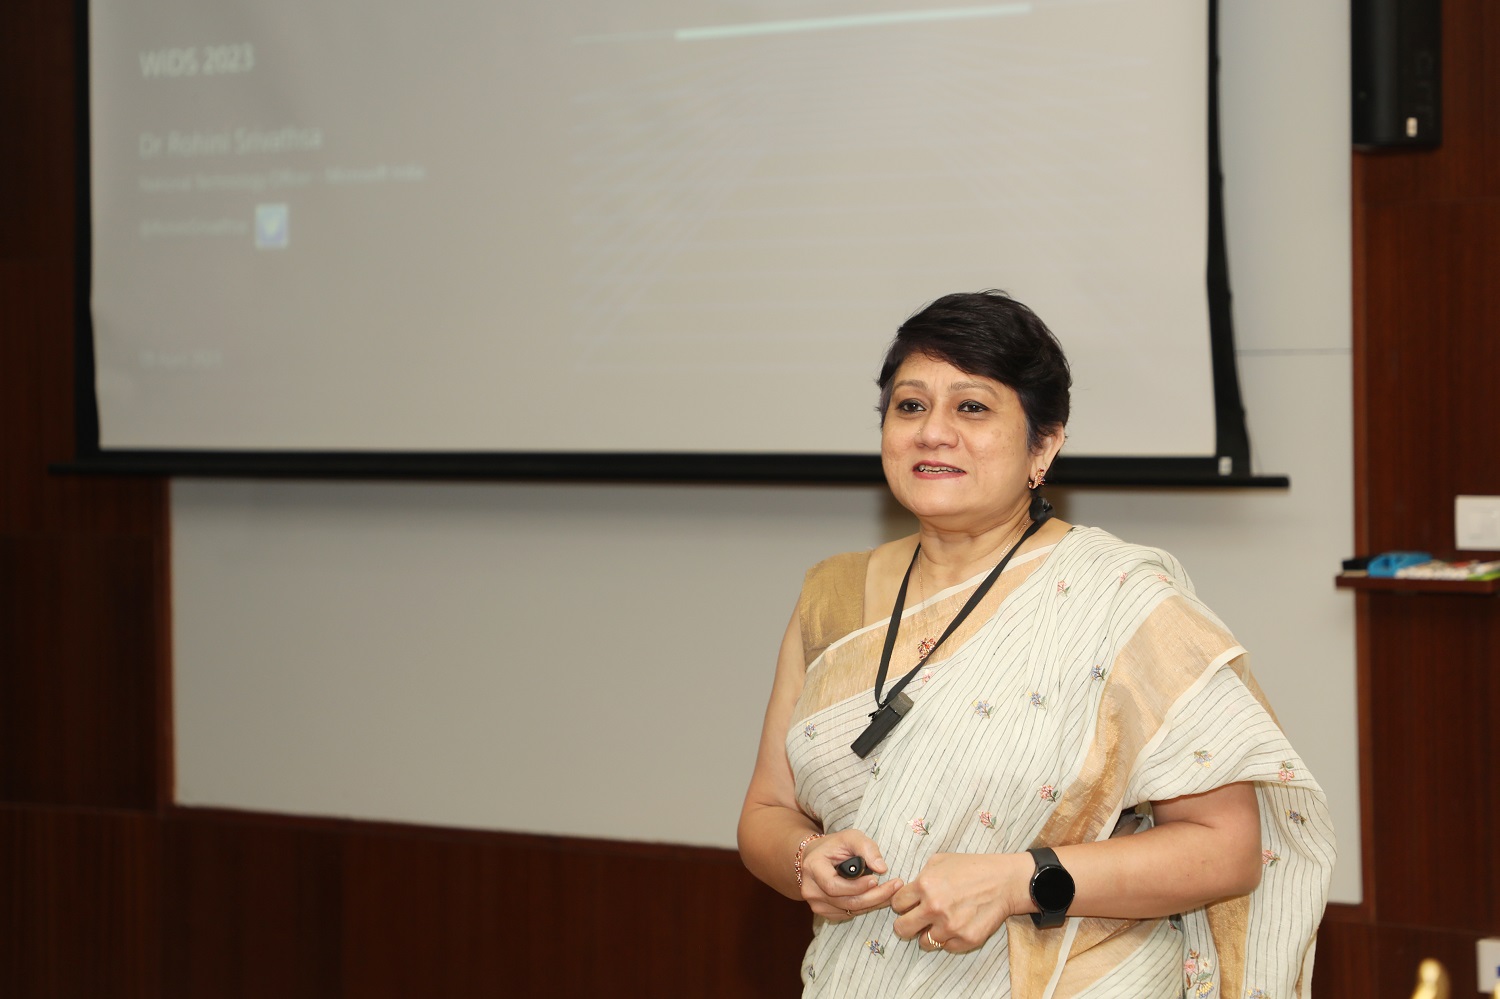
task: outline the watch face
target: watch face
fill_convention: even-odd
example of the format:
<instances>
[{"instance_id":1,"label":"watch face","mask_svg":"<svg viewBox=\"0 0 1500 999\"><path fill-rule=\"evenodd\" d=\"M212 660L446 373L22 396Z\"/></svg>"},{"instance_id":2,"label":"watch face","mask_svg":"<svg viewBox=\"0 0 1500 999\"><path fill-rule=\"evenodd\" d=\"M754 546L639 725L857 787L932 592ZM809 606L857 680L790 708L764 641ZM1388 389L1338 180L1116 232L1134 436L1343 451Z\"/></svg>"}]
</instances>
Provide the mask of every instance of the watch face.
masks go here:
<instances>
[{"instance_id":1,"label":"watch face","mask_svg":"<svg viewBox=\"0 0 1500 999\"><path fill-rule=\"evenodd\" d=\"M1075 887L1073 878L1064 867L1048 865L1038 869L1034 875L1031 884L1032 897L1042 911L1053 912L1064 910L1070 905L1074 897Z\"/></svg>"}]
</instances>

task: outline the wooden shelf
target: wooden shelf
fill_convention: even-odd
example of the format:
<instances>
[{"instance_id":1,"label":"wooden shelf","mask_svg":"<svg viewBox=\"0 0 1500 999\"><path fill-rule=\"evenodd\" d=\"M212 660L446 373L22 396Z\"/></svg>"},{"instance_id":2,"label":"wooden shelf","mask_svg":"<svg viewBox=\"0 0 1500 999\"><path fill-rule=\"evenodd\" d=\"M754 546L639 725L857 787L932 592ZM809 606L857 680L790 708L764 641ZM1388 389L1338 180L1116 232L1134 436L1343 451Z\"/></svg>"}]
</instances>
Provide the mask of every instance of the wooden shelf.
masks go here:
<instances>
[{"instance_id":1,"label":"wooden shelf","mask_svg":"<svg viewBox=\"0 0 1500 999\"><path fill-rule=\"evenodd\" d=\"M1500 594L1500 579L1480 580L1451 580L1375 577L1353 574L1339 574L1335 579L1335 587L1357 591L1418 594L1442 594L1487 596Z\"/></svg>"}]
</instances>

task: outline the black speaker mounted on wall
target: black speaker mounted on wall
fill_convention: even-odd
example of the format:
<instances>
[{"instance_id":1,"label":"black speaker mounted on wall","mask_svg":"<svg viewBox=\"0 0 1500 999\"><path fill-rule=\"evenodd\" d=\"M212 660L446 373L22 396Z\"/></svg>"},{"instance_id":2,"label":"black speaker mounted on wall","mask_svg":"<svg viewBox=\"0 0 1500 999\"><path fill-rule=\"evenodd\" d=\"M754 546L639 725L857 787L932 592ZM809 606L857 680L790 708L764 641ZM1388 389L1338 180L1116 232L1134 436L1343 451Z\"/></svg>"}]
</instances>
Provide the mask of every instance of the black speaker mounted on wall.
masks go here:
<instances>
[{"instance_id":1,"label":"black speaker mounted on wall","mask_svg":"<svg viewBox=\"0 0 1500 999\"><path fill-rule=\"evenodd\" d=\"M1367 149L1428 148L1441 144L1441 0L1351 0L1352 138L1354 146Z\"/></svg>"}]
</instances>

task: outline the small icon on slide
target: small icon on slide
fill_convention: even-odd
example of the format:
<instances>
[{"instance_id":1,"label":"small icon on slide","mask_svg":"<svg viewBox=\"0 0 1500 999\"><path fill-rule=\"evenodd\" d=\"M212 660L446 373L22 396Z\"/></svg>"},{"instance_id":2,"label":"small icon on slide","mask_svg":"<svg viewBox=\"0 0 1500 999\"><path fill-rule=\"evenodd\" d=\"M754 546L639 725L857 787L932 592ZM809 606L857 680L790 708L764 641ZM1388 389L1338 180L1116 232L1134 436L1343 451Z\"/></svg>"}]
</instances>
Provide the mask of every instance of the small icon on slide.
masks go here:
<instances>
[{"instance_id":1,"label":"small icon on slide","mask_svg":"<svg viewBox=\"0 0 1500 999\"><path fill-rule=\"evenodd\" d=\"M264 203L256 206L256 216L255 235L256 247L260 249L281 249L288 245L289 232L288 227L288 206L284 203Z\"/></svg>"}]
</instances>

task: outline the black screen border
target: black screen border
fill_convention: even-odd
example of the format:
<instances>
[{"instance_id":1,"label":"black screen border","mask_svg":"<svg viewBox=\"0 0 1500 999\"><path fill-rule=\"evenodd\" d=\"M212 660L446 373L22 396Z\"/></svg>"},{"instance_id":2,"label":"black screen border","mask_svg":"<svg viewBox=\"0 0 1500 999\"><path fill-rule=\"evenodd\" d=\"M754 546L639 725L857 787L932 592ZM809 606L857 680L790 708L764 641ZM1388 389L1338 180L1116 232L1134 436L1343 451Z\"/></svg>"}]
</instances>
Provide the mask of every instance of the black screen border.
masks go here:
<instances>
[{"instance_id":1,"label":"black screen border","mask_svg":"<svg viewBox=\"0 0 1500 999\"><path fill-rule=\"evenodd\" d=\"M92 228L89 81L89 0L74 0L77 26L76 190L74 379L75 459L51 467L61 474L230 478L606 481L839 484L884 482L878 454L396 451L194 450L101 449L91 308ZM1209 317L1216 446L1214 455L1198 457L1063 455L1049 471L1049 483L1060 486L1103 486L1289 488L1289 476L1252 474L1250 443L1236 365L1226 242L1219 123L1219 0L1209 0L1208 45L1208 223L1205 277Z\"/></svg>"}]
</instances>

